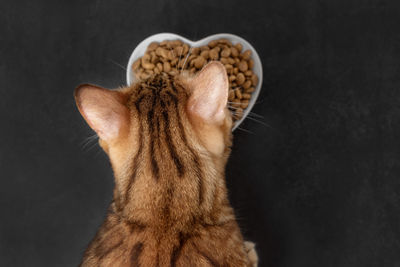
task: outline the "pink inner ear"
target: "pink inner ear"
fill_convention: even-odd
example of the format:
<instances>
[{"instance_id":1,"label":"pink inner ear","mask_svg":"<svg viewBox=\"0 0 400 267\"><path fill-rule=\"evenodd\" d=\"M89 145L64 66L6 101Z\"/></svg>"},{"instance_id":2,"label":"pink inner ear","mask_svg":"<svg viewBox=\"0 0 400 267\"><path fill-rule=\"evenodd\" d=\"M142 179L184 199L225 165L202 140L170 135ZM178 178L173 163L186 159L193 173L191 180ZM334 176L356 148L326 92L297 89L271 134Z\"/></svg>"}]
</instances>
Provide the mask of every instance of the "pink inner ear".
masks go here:
<instances>
[{"instance_id":1,"label":"pink inner ear","mask_svg":"<svg viewBox=\"0 0 400 267\"><path fill-rule=\"evenodd\" d=\"M225 112L224 112L227 102L229 86L225 68L220 62L211 62L204 67L199 74L189 81L192 93L188 103L188 108L190 112L210 123L221 123L225 117Z\"/></svg>"},{"instance_id":2,"label":"pink inner ear","mask_svg":"<svg viewBox=\"0 0 400 267\"><path fill-rule=\"evenodd\" d=\"M127 108L122 103L122 95L117 91L113 91L91 85L82 85L76 89L75 96L78 108L82 115L93 130L98 134L100 138L106 141L112 140L118 137L121 129L128 121Z\"/></svg>"}]
</instances>

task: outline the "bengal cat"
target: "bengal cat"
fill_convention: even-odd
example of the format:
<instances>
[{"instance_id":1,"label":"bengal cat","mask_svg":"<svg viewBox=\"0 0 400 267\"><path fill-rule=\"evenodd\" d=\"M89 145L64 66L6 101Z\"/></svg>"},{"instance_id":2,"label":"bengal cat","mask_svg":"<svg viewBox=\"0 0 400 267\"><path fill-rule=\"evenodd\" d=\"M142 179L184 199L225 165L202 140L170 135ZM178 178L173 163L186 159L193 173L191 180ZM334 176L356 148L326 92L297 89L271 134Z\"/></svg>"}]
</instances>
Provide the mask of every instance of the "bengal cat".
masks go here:
<instances>
[{"instance_id":1,"label":"bengal cat","mask_svg":"<svg viewBox=\"0 0 400 267\"><path fill-rule=\"evenodd\" d=\"M184 75L173 77L163 73L125 88L110 90L87 84L79 86L75 91L75 98L79 111L92 129L98 134L100 145L109 157L114 172L115 180L114 195L106 219L84 254L81 266L257 266L257 256L252 243L244 242L232 208L228 201L224 170L230 152L232 120L231 115L227 108L228 80L223 64L212 62L207 65L195 76Z\"/></svg>"}]
</instances>

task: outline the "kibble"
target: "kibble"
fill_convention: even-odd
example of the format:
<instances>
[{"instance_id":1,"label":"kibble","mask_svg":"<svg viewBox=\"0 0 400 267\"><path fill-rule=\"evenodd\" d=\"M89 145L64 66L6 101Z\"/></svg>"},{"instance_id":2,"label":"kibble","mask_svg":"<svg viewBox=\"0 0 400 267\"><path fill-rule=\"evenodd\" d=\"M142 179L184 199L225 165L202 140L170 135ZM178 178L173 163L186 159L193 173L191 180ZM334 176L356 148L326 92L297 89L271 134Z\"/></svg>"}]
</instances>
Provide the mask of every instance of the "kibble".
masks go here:
<instances>
[{"instance_id":1,"label":"kibble","mask_svg":"<svg viewBox=\"0 0 400 267\"><path fill-rule=\"evenodd\" d=\"M239 73L236 77L236 81L238 85L242 85L245 81L245 77L243 73Z\"/></svg>"},{"instance_id":2,"label":"kibble","mask_svg":"<svg viewBox=\"0 0 400 267\"><path fill-rule=\"evenodd\" d=\"M215 60L219 61L225 66L229 81L229 90L228 95L229 107L233 115L233 120L239 120L243 115L244 109L248 108L250 99L258 83L258 77L253 71L254 63L250 50L243 51L243 45L239 43L233 44L227 39L211 40L208 44L200 47L189 47L189 45L179 40L165 40L161 42L152 42L147 48L146 53L132 64L132 69L135 75L139 79L146 79L153 75L164 72L173 75L177 75L183 70L187 70L193 74L199 71L207 62Z\"/></svg>"},{"instance_id":3,"label":"kibble","mask_svg":"<svg viewBox=\"0 0 400 267\"><path fill-rule=\"evenodd\" d=\"M246 72L248 69L248 65L246 61L244 60L243 60L238 63L238 67L241 72Z\"/></svg>"}]
</instances>

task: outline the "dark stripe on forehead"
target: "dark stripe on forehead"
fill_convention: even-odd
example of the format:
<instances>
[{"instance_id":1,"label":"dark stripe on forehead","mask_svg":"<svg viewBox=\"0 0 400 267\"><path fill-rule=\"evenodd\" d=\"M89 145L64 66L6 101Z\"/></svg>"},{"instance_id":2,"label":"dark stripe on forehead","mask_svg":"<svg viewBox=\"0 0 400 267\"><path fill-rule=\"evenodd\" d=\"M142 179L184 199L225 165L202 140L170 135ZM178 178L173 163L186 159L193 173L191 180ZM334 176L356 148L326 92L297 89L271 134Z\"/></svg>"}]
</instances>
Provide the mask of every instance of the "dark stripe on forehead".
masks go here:
<instances>
[{"instance_id":1,"label":"dark stripe on forehead","mask_svg":"<svg viewBox=\"0 0 400 267\"><path fill-rule=\"evenodd\" d=\"M138 172L139 164L139 159L141 156L143 149L143 126L141 122L138 124L140 125L139 128L138 133L139 131L139 146L138 151L134 158L133 163L133 171L131 177L128 182L128 185L126 189L125 196L125 203L126 205L129 200L129 193L131 189L133 183L136 178Z\"/></svg>"},{"instance_id":2,"label":"dark stripe on forehead","mask_svg":"<svg viewBox=\"0 0 400 267\"><path fill-rule=\"evenodd\" d=\"M174 144L172 141L171 131L170 133L169 117L168 112L164 110L162 113L165 123L164 131L165 129L165 142L166 142L169 153L178 171L179 178L180 176L181 178L184 172L184 167L181 160L178 155Z\"/></svg>"},{"instance_id":3,"label":"dark stripe on forehead","mask_svg":"<svg viewBox=\"0 0 400 267\"><path fill-rule=\"evenodd\" d=\"M174 82L171 82L170 85L174 92L177 93L178 93L178 91L176 87Z\"/></svg>"},{"instance_id":4,"label":"dark stripe on forehead","mask_svg":"<svg viewBox=\"0 0 400 267\"><path fill-rule=\"evenodd\" d=\"M141 114L140 108L140 104L144 98L145 96L143 93L135 102L134 104L138 113Z\"/></svg>"},{"instance_id":5,"label":"dark stripe on forehead","mask_svg":"<svg viewBox=\"0 0 400 267\"><path fill-rule=\"evenodd\" d=\"M154 112L153 108L148 112L147 117L147 122L149 130L150 144L150 157L152 173L153 173L155 179L158 180L159 176L159 168L158 163L155 157L155 150L154 143L157 138L155 137L159 134L155 132L159 130L154 128ZM154 103L153 106L154 108Z\"/></svg>"}]
</instances>

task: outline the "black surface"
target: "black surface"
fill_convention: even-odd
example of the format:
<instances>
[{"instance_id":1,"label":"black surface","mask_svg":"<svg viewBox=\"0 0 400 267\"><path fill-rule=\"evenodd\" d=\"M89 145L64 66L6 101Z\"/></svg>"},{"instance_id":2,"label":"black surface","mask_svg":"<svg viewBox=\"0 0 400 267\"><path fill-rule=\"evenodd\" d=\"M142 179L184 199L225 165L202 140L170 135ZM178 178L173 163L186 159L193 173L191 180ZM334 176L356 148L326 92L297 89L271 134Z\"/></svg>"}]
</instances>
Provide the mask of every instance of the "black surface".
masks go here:
<instances>
[{"instance_id":1,"label":"black surface","mask_svg":"<svg viewBox=\"0 0 400 267\"><path fill-rule=\"evenodd\" d=\"M84 148L82 142L93 133L86 125L74 105L72 91L79 83L90 82L113 88L125 84L125 71L118 64L125 66L134 47L144 38L158 32L174 32L192 39L198 39L214 33L229 32L242 36L254 45L261 57L264 69L264 81L261 94L253 112L264 116L263 124L248 120L240 127L252 132L236 130L233 152L227 167L227 176L231 199L246 238L257 243L261 266L400 266L400 133L400 11L398 1L284 1L280 0L258 1L0 1L0 210L0 266L77 266L85 248L102 221L112 194L112 173L106 157L94 143Z\"/></svg>"}]
</instances>

